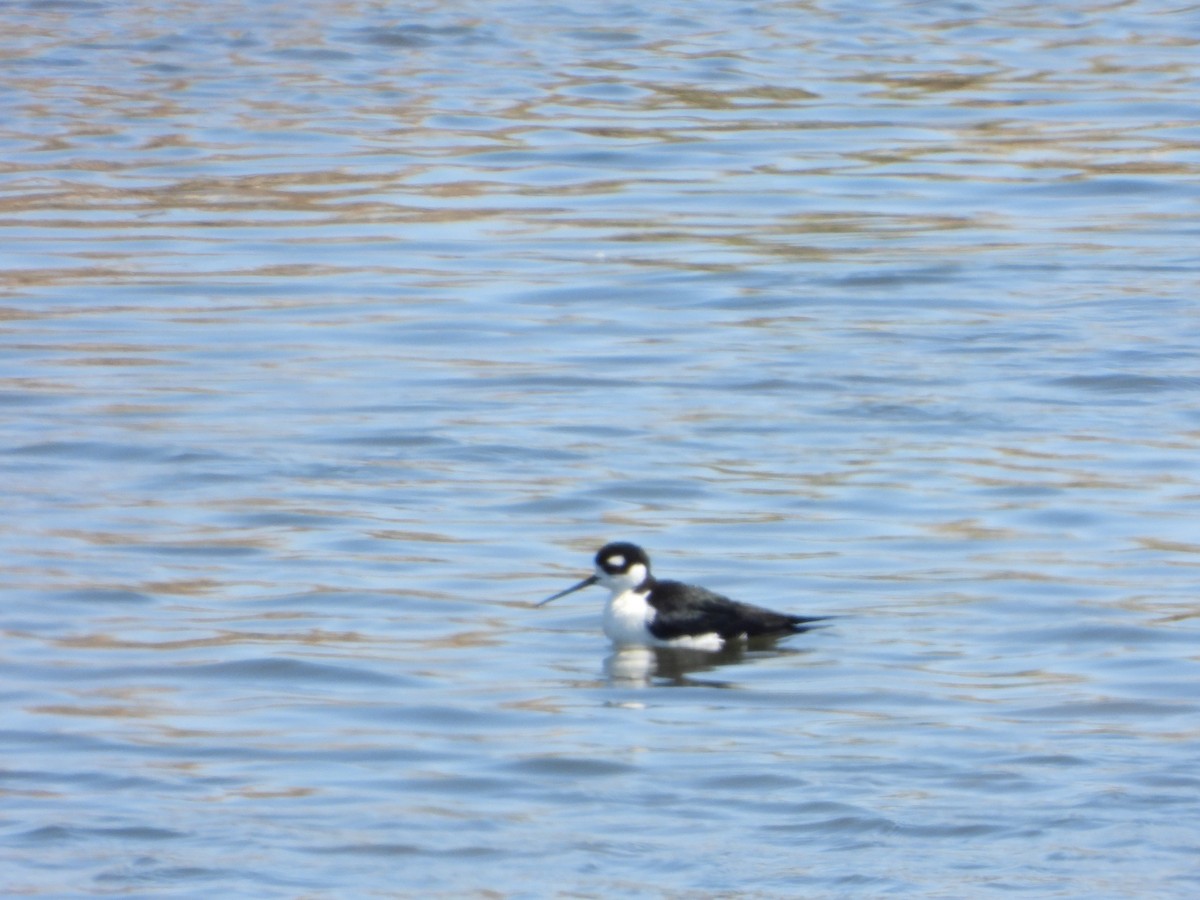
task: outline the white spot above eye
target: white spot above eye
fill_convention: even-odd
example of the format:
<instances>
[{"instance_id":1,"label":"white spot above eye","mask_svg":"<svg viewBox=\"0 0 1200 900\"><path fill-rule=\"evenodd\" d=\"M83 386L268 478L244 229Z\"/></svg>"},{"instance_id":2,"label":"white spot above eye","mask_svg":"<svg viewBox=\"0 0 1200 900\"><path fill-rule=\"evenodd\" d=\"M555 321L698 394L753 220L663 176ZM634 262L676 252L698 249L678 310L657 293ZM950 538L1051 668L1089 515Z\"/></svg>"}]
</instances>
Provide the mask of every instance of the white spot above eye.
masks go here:
<instances>
[{"instance_id":1,"label":"white spot above eye","mask_svg":"<svg viewBox=\"0 0 1200 900\"><path fill-rule=\"evenodd\" d=\"M626 561L624 555L619 554L606 557L605 562L609 567L620 568L624 566Z\"/></svg>"}]
</instances>

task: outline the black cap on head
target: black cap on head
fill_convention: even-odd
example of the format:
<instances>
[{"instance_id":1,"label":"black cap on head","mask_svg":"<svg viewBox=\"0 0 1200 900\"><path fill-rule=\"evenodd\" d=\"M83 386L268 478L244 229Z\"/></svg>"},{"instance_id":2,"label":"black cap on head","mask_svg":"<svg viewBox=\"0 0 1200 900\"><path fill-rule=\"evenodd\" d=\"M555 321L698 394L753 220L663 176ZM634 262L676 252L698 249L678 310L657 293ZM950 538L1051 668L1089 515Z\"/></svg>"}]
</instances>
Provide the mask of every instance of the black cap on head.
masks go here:
<instances>
[{"instance_id":1,"label":"black cap on head","mask_svg":"<svg viewBox=\"0 0 1200 900\"><path fill-rule=\"evenodd\" d=\"M636 545L626 542L615 542L604 545L597 553L595 559L596 566L609 574L615 574L629 571L635 565L640 564L649 572L650 562L646 552Z\"/></svg>"}]
</instances>

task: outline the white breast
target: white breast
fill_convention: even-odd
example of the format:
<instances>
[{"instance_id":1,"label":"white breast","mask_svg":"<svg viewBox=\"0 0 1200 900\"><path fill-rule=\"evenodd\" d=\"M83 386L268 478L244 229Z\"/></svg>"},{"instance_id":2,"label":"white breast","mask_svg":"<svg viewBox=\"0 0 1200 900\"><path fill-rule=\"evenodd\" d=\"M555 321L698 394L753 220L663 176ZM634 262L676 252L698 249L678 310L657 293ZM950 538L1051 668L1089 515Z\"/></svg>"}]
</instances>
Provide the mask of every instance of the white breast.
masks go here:
<instances>
[{"instance_id":1,"label":"white breast","mask_svg":"<svg viewBox=\"0 0 1200 900\"><path fill-rule=\"evenodd\" d=\"M709 633L681 637L665 641L657 639L649 632L648 626L656 612L647 601L647 593L626 590L612 595L606 606L604 614L604 632L617 647L641 646L672 647L703 650L720 650L725 642L717 633Z\"/></svg>"},{"instance_id":2,"label":"white breast","mask_svg":"<svg viewBox=\"0 0 1200 900\"><path fill-rule=\"evenodd\" d=\"M647 627L654 615L654 609L647 603L647 594L627 590L611 596L604 611L604 631L613 643L619 646L648 646L657 643L650 634Z\"/></svg>"}]
</instances>

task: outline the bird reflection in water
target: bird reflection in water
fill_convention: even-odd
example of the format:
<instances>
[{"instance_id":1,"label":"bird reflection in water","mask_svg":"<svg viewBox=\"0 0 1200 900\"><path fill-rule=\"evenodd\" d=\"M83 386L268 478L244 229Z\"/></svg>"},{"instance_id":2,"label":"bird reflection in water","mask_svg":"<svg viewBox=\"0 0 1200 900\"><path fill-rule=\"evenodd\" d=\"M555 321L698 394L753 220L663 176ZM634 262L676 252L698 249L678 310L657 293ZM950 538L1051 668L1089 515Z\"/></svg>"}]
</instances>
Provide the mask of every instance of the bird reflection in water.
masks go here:
<instances>
[{"instance_id":1,"label":"bird reflection in water","mask_svg":"<svg viewBox=\"0 0 1200 900\"><path fill-rule=\"evenodd\" d=\"M745 642L732 642L719 650L713 651L686 648L630 646L616 648L604 661L604 670L610 687L642 687L657 683L665 686L731 688L739 686L735 681L717 678L697 677L730 666L772 657L800 655L811 651L776 646L778 642L770 639Z\"/></svg>"}]
</instances>

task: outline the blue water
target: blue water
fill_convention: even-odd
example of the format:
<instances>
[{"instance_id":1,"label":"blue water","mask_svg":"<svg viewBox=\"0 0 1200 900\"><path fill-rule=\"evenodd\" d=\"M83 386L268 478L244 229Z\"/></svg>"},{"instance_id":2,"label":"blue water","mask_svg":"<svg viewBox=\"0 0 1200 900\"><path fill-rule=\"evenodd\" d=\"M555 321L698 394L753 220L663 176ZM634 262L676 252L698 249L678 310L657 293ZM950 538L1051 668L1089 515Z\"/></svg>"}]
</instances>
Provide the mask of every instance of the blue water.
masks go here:
<instances>
[{"instance_id":1,"label":"blue water","mask_svg":"<svg viewBox=\"0 0 1200 900\"><path fill-rule=\"evenodd\" d=\"M664 5L372 4L27 2L0 6L0 580L0 883L6 895L532 897L1193 897L1200 888L1200 614L1200 322L1196 294L1200 143L1196 16L1169 3L986 5L702 2ZM601 591L531 606L586 574L596 547L617 538L645 545L659 573L785 611L841 616L822 631L728 654L613 654L600 630Z\"/></svg>"}]
</instances>

